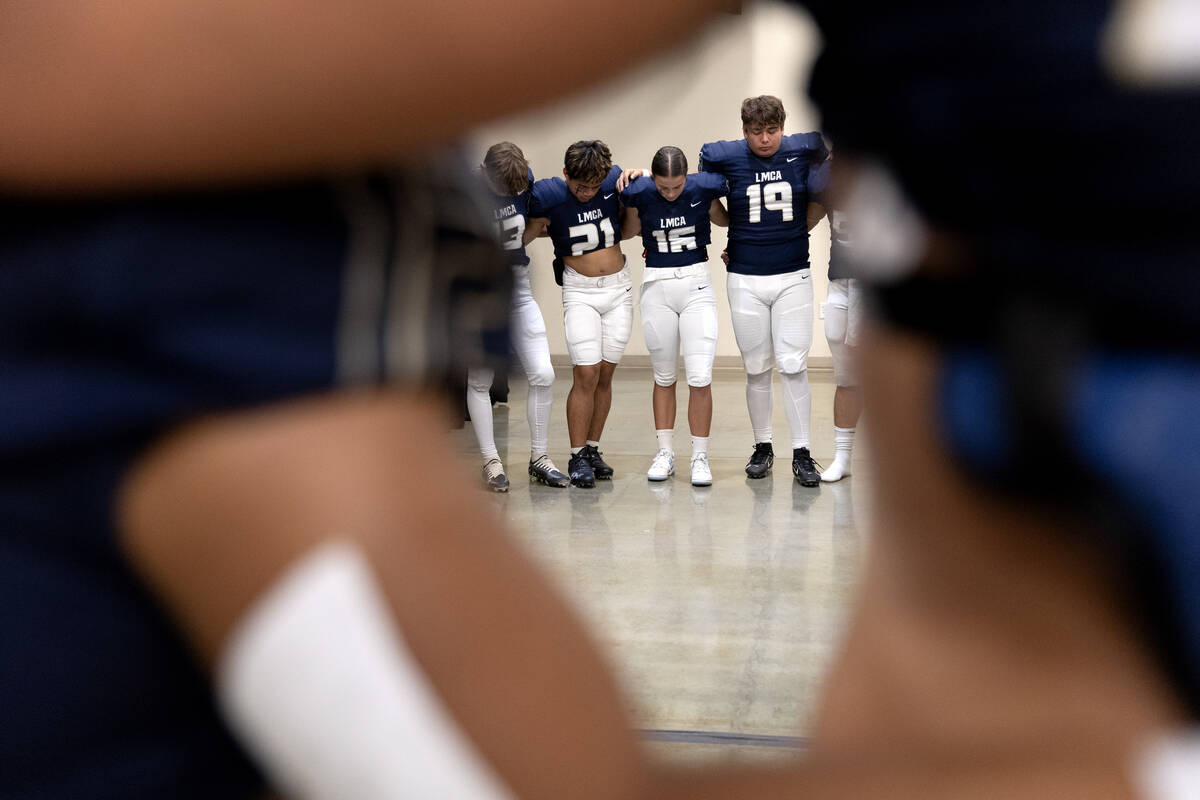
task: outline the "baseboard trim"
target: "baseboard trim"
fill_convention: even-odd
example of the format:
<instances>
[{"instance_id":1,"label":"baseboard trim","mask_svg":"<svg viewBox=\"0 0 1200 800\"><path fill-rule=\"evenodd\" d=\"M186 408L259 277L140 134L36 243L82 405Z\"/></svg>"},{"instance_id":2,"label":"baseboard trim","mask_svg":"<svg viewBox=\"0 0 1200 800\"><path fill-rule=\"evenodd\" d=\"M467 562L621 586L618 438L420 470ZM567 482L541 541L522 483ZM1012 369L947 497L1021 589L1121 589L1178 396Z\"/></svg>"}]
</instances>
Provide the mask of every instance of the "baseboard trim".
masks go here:
<instances>
[{"instance_id":1,"label":"baseboard trim","mask_svg":"<svg viewBox=\"0 0 1200 800\"><path fill-rule=\"evenodd\" d=\"M714 372L736 372L744 375L743 361L740 356L717 356L714 360ZM818 373L833 372L832 356L810 356L808 363L809 371ZM650 369L652 365L649 355L628 355L622 359L621 366L626 367L645 369ZM556 354L551 356L552 364L557 368L569 369L572 365L567 354ZM679 367L681 374L683 370L683 362L680 358Z\"/></svg>"}]
</instances>

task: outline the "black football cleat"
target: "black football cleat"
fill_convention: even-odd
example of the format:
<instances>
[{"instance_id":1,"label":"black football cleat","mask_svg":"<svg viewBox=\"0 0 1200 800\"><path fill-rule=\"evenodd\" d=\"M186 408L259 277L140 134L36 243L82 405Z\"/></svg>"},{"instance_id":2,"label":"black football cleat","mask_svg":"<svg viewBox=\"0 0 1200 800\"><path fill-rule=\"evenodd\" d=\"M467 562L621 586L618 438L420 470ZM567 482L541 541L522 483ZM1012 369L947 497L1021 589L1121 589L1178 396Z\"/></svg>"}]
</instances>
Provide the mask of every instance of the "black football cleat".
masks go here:
<instances>
[{"instance_id":1,"label":"black football cleat","mask_svg":"<svg viewBox=\"0 0 1200 800\"><path fill-rule=\"evenodd\" d=\"M582 450L581 452L571 456L568 466L569 480L572 485L582 488L594 488L596 477L590 462Z\"/></svg>"},{"instance_id":2,"label":"black football cleat","mask_svg":"<svg viewBox=\"0 0 1200 800\"><path fill-rule=\"evenodd\" d=\"M745 472L749 478L758 479L765 477L773 465L774 456L772 443L768 442L755 443L753 452L745 468Z\"/></svg>"},{"instance_id":3,"label":"black football cleat","mask_svg":"<svg viewBox=\"0 0 1200 800\"><path fill-rule=\"evenodd\" d=\"M807 447L793 449L792 471L795 478L803 487L817 487L820 482L820 473L817 465L812 458Z\"/></svg>"},{"instance_id":4,"label":"black football cleat","mask_svg":"<svg viewBox=\"0 0 1200 800\"><path fill-rule=\"evenodd\" d=\"M602 454L596 446L587 445L581 451L581 455L585 456L590 464L594 473L596 479L611 479L614 474L614 469L601 458Z\"/></svg>"},{"instance_id":5,"label":"black football cleat","mask_svg":"<svg viewBox=\"0 0 1200 800\"><path fill-rule=\"evenodd\" d=\"M528 471L530 478L534 481L549 486L560 488L567 487L571 482L567 475L558 470L548 455L544 454L537 459L529 462Z\"/></svg>"}]
</instances>

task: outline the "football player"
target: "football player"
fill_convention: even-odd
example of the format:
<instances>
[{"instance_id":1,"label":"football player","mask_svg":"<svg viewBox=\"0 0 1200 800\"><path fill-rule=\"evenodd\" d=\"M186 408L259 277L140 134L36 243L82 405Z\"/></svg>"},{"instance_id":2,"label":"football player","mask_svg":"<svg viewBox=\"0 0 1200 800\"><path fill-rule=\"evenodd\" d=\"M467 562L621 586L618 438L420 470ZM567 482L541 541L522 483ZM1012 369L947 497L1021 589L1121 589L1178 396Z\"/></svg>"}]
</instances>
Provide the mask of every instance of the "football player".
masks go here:
<instances>
[{"instance_id":1,"label":"football player","mask_svg":"<svg viewBox=\"0 0 1200 800\"><path fill-rule=\"evenodd\" d=\"M707 452L712 415L711 379L717 338L716 302L707 265L707 247L710 242L710 223L728 226L728 214L719 199L727 193L726 179L713 173L688 174L686 155L677 147L669 146L658 149L651 163L651 177L638 177L620 193L625 209L624 234L642 233L646 261L641 298L642 327L654 370L653 411L658 449L646 474L650 481L664 481L674 473L673 431L675 422L677 360L682 347L689 393L688 420L692 436L691 481L694 486L711 486L712 478Z\"/></svg>"},{"instance_id":2,"label":"football player","mask_svg":"<svg viewBox=\"0 0 1200 800\"><path fill-rule=\"evenodd\" d=\"M549 423L554 375L543 316L532 294L529 272L529 258L524 247L532 240L532 232L525 222L533 175L521 148L510 142L499 142L488 149L480 170L501 246L506 251L513 273L512 310L509 329L513 349L520 360L528 381L527 418L530 430L530 455L528 470L531 479L549 486L566 487L570 480L556 468L547 451ZM510 486L494 439L489 391L495 371L487 367L473 367L468 372L467 404L483 460L483 479L493 491L506 492Z\"/></svg>"},{"instance_id":3,"label":"football player","mask_svg":"<svg viewBox=\"0 0 1200 800\"><path fill-rule=\"evenodd\" d=\"M831 232L831 242L828 272L828 289L824 323L824 331L833 358L835 383L834 408L834 431L835 451L834 460L821 474L822 482L835 482L851 474L851 460L856 425L861 412L861 403L854 366L855 354L863 312L863 289L858 279L853 278L847 249L851 246L851 231L845 212L832 206L821 191L827 187L831 168L831 158L814 170L814 190L822 206L827 209Z\"/></svg>"},{"instance_id":4,"label":"football player","mask_svg":"<svg viewBox=\"0 0 1200 800\"><path fill-rule=\"evenodd\" d=\"M567 399L567 418L571 452L568 471L572 485L592 489L597 479L611 479L614 469L603 460L598 444L611 406L613 375L628 342L632 323L632 281L619 245L622 219L616 183L623 170L613 164L610 149L600 140L586 140L573 143L565 153L563 175L535 182L529 209L529 235L536 236L547 230L554 246L555 257L562 262L561 278L565 335L573 369L573 384Z\"/></svg>"},{"instance_id":5,"label":"football player","mask_svg":"<svg viewBox=\"0 0 1200 800\"><path fill-rule=\"evenodd\" d=\"M812 342L813 292L809 271L808 232L825 215L822 207L810 201L809 172L825 159L826 149L819 133L784 134L785 110L779 98L764 95L745 99L741 108L744 139L705 144L700 150L700 170L721 173L729 182L729 228L727 289L734 331L747 375L747 402L755 444L745 472L751 478L763 478L773 465L771 368L778 367L791 434L793 475L803 486L818 486L820 477L810 453L809 426L812 402L806 365Z\"/></svg>"}]
</instances>

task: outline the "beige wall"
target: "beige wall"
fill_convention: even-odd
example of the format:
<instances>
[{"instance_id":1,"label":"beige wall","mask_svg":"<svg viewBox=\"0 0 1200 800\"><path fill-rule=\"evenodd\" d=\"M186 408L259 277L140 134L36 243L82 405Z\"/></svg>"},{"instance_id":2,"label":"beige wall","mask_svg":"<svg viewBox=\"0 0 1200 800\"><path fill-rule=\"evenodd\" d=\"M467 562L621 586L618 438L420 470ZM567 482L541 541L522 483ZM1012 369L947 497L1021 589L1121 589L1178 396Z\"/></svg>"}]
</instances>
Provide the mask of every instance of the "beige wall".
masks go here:
<instances>
[{"instance_id":1,"label":"beige wall","mask_svg":"<svg viewBox=\"0 0 1200 800\"><path fill-rule=\"evenodd\" d=\"M567 145L579 139L598 138L606 141L619 165L647 167L657 148L669 144L683 148L694 171L700 146L711 140L740 138L739 106L744 97L772 93L782 98L788 111L787 132L819 129L818 116L804 95L808 72L817 51L818 37L809 19L791 6L775 2L749 3L741 16L721 16L696 40L673 53L664 54L617 81L542 110L496 122L473 132L470 142L480 157L491 143L510 139L524 149L537 178L561 175L563 153ZM551 275L552 248L548 239L539 239L529 247L534 292L546 319L552 355L566 357L559 290ZM825 296L829 240L827 222L823 222L812 232L811 257L816 304L812 356L814 367L829 364L829 353L818 314ZM719 315L718 361L728 363L739 358L730 322L723 278L716 280ZM641 241L639 237L621 244L632 268L635 284L639 286L643 268ZM634 331L626 352L633 362L644 362L647 354L635 305ZM718 278L725 271L718 257L725 244L725 230L714 226L709 267Z\"/></svg>"}]
</instances>

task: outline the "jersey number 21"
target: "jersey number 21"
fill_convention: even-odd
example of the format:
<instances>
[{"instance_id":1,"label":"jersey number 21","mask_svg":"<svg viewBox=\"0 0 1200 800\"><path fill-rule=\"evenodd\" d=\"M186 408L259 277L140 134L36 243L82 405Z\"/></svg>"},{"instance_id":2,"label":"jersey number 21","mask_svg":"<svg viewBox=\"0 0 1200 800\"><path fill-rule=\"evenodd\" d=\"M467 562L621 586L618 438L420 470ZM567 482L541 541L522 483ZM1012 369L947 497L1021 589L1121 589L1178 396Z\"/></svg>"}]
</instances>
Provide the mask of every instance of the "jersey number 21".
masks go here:
<instances>
[{"instance_id":1,"label":"jersey number 21","mask_svg":"<svg viewBox=\"0 0 1200 800\"><path fill-rule=\"evenodd\" d=\"M594 222L570 227L568 233L572 240L572 256L579 256L600 248L600 231L604 233L604 248L612 247L615 242L615 229L610 219L604 218L600 222L598 227ZM584 237L584 241L573 241L580 237Z\"/></svg>"}]
</instances>

